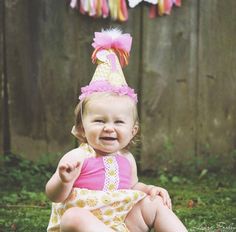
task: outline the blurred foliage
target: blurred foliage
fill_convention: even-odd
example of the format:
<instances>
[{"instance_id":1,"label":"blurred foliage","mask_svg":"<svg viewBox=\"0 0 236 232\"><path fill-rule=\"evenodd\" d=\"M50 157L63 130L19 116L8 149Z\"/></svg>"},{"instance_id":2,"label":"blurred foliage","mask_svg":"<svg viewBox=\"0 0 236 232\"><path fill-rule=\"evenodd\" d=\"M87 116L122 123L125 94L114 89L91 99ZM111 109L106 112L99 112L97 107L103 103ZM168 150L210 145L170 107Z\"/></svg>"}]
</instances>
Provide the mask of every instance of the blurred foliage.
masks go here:
<instances>
[{"instance_id":1,"label":"blurred foliage","mask_svg":"<svg viewBox=\"0 0 236 232\"><path fill-rule=\"evenodd\" d=\"M200 175L204 176L205 174L222 175L230 175L235 172L236 168L236 150L235 150L228 154L213 154L207 153L198 155L188 154L183 154L182 158L180 157L173 160L173 153L167 153L159 154L151 161L158 164L158 169L155 169L151 166L149 170L140 170L141 175L155 176L159 176L163 173L171 173L172 175L181 176L194 177ZM139 165L142 166L141 162Z\"/></svg>"},{"instance_id":2,"label":"blurred foliage","mask_svg":"<svg viewBox=\"0 0 236 232\"><path fill-rule=\"evenodd\" d=\"M197 172L193 172L185 175L179 174L165 170L160 171L151 175L142 176L140 180L148 184L152 184L164 187L168 190L171 196L175 212L181 219L187 227L190 232L200 231L213 232L236 231L236 177L234 172L215 172L209 169L202 169ZM0 183L1 187L0 194L1 201L0 214L0 232L25 232L34 231L38 232L45 231L50 217L50 202L47 198L44 193L45 184L55 170L54 166L43 163L36 163L26 160L14 155L2 158L0 173Z\"/></svg>"},{"instance_id":3,"label":"blurred foliage","mask_svg":"<svg viewBox=\"0 0 236 232\"><path fill-rule=\"evenodd\" d=\"M1 162L2 166L0 170L0 180L1 186L4 186L4 189L18 189L25 188L32 191L42 191L47 181L51 176L55 169L51 164L36 163L32 161L24 159L20 156L12 154L5 156L1 156Z\"/></svg>"}]
</instances>

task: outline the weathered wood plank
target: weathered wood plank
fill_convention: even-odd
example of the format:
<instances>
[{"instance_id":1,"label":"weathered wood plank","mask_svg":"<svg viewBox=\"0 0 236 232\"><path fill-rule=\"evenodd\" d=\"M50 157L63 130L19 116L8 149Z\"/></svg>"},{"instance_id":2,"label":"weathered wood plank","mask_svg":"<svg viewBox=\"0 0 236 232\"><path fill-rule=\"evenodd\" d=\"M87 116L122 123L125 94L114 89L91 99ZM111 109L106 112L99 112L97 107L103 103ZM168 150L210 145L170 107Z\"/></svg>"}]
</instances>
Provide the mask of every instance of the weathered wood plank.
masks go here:
<instances>
[{"instance_id":1,"label":"weathered wood plank","mask_svg":"<svg viewBox=\"0 0 236 232\"><path fill-rule=\"evenodd\" d=\"M39 13L40 9L36 1L6 1L6 20L7 52L8 71L9 89L9 94L10 100L9 104L10 110L10 123L12 146L12 152L27 155L32 158L39 152L46 149L45 134L44 130L45 126L42 111L42 100L40 95L38 71L39 72L38 60L40 56L40 53L38 45L38 37ZM41 146L40 146L35 142L40 140Z\"/></svg>"},{"instance_id":2,"label":"weathered wood plank","mask_svg":"<svg viewBox=\"0 0 236 232\"><path fill-rule=\"evenodd\" d=\"M3 91L2 87L3 69L3 21L4 21L2 17L4 16L3 13L3 1L1 1L0 6L0 40L0 81L1 79L0 84L1 97L0 108L0 155L3 154L3 120L2 116L3 112L3 96L2 91Z\"/></svg>"},{"instance_id":3,"label":"weathered wood plank","mask_svg":"<svg viewBox=\"0 0 236 232\"><path fill-rule=\"evenodd\" d=\"M196 105L196 78L197 58L196 54L197 50L197 1L192 0L190 1L184 1L182 7L178 9L174 9L171 15L167 17L160 17L154 20L149 20L146 10L144 15L142 61L143 68L142 89L142 105L141 109L142 129L142 170L150 169L155 170L160 166L168 168L177 165L185 165L182 163L191 159L194 155L195 151L196 129L195 125Z\"/></svg>"},{"instance_id":4,"label":"weathered wood plank","mask_svg":"<svg viewBox=\"0 0 236 232\"><path fill-rule=\"evenodd\" d=\"M211 155L222 154L222 162L226 161L223 154L227 154L235 150L236 146L236 87L236 28L236 16L235 12L236 6L236 1L232 0L227 0L227 2L211 0L207 1L200 1L199 39L199 83L198 106L199 110L198 129L198 154L204 158L209 159Z\"/></svg>"}]
</instances>

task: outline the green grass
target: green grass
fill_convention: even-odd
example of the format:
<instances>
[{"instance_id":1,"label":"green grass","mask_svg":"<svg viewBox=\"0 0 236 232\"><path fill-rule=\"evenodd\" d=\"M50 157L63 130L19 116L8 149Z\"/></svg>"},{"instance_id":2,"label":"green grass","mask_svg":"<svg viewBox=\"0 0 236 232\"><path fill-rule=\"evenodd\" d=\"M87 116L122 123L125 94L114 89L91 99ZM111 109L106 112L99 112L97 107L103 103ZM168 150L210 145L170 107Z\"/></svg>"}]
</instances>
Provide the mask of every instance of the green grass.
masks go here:
<instances>
[{"instance_id":1,"label":"green grass","mask_svg":"<svg viewBox=\"0 0 236 232\"><path fill-rule=\"evenodd\" d=\"M236 177L229 173L218 173L220 174L205 173L199 176L194 175L190 177L182 177L164 173L156 177L142 177L141 180L146 183L158 185L167 188L172 198L174 211L182 220L190 232L193 231L226 232L236 231ZM7 165L0 170L0 182L1 186L0 195L1 202L0 213L0 232L10 232L14 231L21 232L41 232L46 231L46 229L50 214L50 203L44 194L44 186L54 168L33 164L27 161L18 161L13 165L11 160L11 165Z\"/></svg>"},{"instance_id":2,"label":"green grass","mask_svg":"<svg viewBox=\"0 0 236 232\"><path fill-rule=\"evenodd\" d=\"M219 176L210 174L202 179L191 177L191 179L181 178L180 177L170 178L164 181L166 183L161 183L160 178L157 181L152 178L143 178L145 182L156 184L160 183L163 187L167 188L171 196L174 210L177 215L185 224L189 231L207 231L211 232L236 231L236 182L235 177L229 176L231 175Z\"/></svg>"}]
</instances>

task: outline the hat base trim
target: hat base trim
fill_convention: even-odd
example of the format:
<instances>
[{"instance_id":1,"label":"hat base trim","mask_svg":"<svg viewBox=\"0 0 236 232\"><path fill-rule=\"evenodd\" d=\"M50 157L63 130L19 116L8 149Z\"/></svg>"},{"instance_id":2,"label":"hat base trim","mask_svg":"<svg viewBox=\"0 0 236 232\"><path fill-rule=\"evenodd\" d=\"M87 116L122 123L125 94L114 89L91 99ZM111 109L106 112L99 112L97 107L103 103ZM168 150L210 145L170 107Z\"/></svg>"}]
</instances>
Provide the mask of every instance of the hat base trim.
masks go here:
<instances>
[{"instance_id":1,"label":"hat base trim","mask_svg":"<svg viewBox=\"0 0 236 232\"><path fill-rule=\"evenodd\" d=\"M137 103L138 102L137 95L134 90L127 85L119 86L112 86L108 81L104 80L97 80L99 81L94 81L88 85L84 87L81 88L81 95L79 96L79 100L83 100L86 97L94 93L99 92L106 92L115 93L120 96L129 96L133 101Z\"/></svg>"}]
</instances>

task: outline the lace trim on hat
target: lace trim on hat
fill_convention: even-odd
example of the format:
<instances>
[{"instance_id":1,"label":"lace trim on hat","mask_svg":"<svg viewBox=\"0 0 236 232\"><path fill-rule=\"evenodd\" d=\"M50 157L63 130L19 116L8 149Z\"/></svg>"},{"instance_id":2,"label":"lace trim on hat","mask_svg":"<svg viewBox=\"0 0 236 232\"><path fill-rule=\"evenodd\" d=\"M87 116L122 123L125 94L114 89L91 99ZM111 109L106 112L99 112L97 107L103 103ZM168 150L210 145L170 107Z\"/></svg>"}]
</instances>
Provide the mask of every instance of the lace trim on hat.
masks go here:
<instances>
[{"instance_id":1,"label":"lace trim on hat","mask_svg":"<svg viewBox=\"0 0 236 232\"><path fill-rule=\"evenodd\" d=\"M138 102L137 95L134 90L128 86L113 86L108 82L104 80L95 81L86 86L81 88L81 93L82 93L79 97L80 100L82 100L93 93L98 92L108 92L115 93L121 96L127 95L128 96L137 103Z\"/></svg>"}]
</instances>

